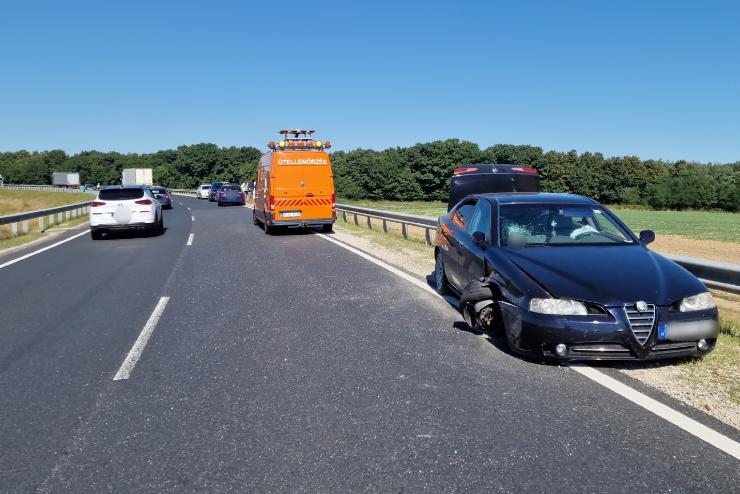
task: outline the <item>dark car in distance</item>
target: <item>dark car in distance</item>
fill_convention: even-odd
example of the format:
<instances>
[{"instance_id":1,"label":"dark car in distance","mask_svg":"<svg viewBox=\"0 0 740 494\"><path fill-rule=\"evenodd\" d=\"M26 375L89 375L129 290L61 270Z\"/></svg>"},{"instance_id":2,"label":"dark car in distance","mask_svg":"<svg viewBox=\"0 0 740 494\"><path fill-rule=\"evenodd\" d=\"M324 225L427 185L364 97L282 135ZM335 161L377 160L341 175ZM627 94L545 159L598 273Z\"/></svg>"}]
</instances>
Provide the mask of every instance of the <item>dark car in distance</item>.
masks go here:
<instances>
[{"instance_id":1,"label":"dark car in distance","mask_svg":"<svg viewBox=\"0 0 740 494\"><path fill-rule=\"evenodd\" d=\"M209 202L213 202L216 201L218 192L222 190L228 184L224 182L215 182L211 183L211 189L210 187L208 198Z\"/></svg>"},{"instance_id":2,"label":"dark car in distance","mask_svg":"<svg viewBox=\"0 0 740 494\"><path fill-rule=\"evenodd\" d=\"M448 205L448 211L462 199L469 195L487 193L516 192L540 192L539 182L540 178L536 169L531 167L513 164L472 164L455 168L451 178Z\"/></svg>"},{"instance_id":3,"label":"dark car in distance","mask_svg":"<svg viewBox=\"0 0 740 494\"><path fill-rule=\"evenodd\" d=\"M564 360L640 360L703 355L714 348L719 330L717 309L709 292L695 276L676 264L646 247L656 236L651 230L642 231L638 237L609 210L594 200L576 195L540 193L496 193L469 196L456 204L449 213L440 217L435 252L435 282L440 293L450 289L460 295L461 310L472 326L503 330L511 350L528 356Z\"/></svg>"},{"instance_id":4,"label":"dark car in distance","mask_svg":"<svg viewBox=\"0 0 740 494\"><path fill-rule=\"evenodd\" d=\"M172 204L170 192L166 188L158 186L150 186L149 188L152 193L162 206L163 209L172 209Z\"/></svg>"},{"instance_id":5,"label":"dark car in distance","mask_svg":"<svg viewBox=\"0 0 740 494\"><path fill-rule=\"evenodd\" d=\"M218 192L217 201L218 206L230 205L234 204L244 206L245 204L245 196L239 185L231 184L225 186Z\"/></svg>"}]
</instances>

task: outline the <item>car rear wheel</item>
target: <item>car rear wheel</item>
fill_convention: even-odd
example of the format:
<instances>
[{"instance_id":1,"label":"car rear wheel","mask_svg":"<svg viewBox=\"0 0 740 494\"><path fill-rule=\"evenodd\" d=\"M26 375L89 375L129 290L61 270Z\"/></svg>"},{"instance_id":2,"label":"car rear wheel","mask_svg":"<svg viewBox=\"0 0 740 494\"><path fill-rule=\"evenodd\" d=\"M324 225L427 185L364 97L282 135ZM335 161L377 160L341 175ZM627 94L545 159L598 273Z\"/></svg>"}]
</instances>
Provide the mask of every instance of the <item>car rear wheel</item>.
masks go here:
<instances>
[{"instance_id":1,"label":"car rear wheel","mask_svg":"<svg viewBox=\"0 0 740 494\"><path fill-rule=\"evenodd\" d=\"M438 253L435 258L435 275L434 273L435 285L436 291L441 295L445 295L449 293L449 288L447 280L441 253Z\"/></svg>"}]
</instances>

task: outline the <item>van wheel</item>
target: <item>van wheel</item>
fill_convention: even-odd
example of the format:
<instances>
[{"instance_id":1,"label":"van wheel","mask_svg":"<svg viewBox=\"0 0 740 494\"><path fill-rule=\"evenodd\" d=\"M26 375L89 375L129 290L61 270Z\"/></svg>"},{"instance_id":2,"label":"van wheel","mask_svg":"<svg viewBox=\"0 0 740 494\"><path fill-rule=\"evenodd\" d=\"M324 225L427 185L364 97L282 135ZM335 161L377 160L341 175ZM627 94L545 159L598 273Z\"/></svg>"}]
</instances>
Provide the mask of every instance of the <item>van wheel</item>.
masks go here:
<instances>
[{"instance_id":1,"label":"van wheel","mask_svg":"<svg viewBox=\"0 0 740 494\"><path fill-rule=\"evenodd\" d=\"M266 220L264 224L264 233L268 235L272 234L273 229L272 228L267 222Z\"/></svg>"},{"instance_id":2,"label":"van wheel","mask_svg":"<svg viewBox=\"0 0 740 494\"><path fill-rule=\"evenodd\" d=\"M326 224L322 225L322 232L325 233L332 233L333 231L333 225L331 224Z\"/></svg>"},{"instance_id":3,"label":"van wheel","mask_svg":"<svg viewBox=\"0 0 740 494\"><path fill-rule=\"evenodd\" d=\"M259 223L256 216L256 211L257 210L253 209L253 223L254 225L258 225Z\"/></svg>"},{"instance_id":4,"label":"van wheel","mask_svg":"<svg viewBox=\"0 0 740 494\"><path fill-rule=\"evenodd\" d=\"M91 230L91 236L93 240L101 240L102 238L102 232L98 230Z\"/></svg>"}]
</instances>

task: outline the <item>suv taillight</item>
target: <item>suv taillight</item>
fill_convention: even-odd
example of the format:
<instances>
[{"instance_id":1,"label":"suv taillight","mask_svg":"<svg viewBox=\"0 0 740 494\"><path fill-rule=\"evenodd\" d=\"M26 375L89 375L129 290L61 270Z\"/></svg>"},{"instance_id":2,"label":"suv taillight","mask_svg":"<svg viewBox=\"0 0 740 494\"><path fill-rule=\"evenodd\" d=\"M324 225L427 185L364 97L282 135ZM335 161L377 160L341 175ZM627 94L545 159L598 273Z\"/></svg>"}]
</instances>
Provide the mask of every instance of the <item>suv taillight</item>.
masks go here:
<instances>
[{"instance_id":1,"label":"suv taillight","mask_svg":"<svg viewBox=\"0 0 740 494\"><path fill-rule=\"evenodd\" d=\"M275 197L274 195L270 195L269 198L269 205L271 210L274 210L275 208Z\"/></svg>"},{"instance_id":2,"label":"suv taillight","mask_svg":"<svg viewBox=\"0 0 740 494\"><path fill-rule=\"evenodd\" d=\"M480 170L476 167L462 167L454 169L453 174L453 175L457 175L461 174L474 172Z\"/></svg>"},{"instance_id":3,"label":"suv taillight","mask_svg":"<svg viewBox=\"0 0 740 494\"><path fill-rule=\"evenodd\" d=\"M99 201L93 201L91 205L92 207L96 207L103 206L107 203Z\"/></svg>"},{"instance_id":4,"label":"suv taillight","mask_svg":"<svg viewBox=\"0 0 740 494\"><path fill-rule=\"evenodd\" d=\"M141 200L137 200L136 199L135 204L144 205L151 205L152 203L153 202L149 199L143 199Z\"/></svg>"}]
</instances>

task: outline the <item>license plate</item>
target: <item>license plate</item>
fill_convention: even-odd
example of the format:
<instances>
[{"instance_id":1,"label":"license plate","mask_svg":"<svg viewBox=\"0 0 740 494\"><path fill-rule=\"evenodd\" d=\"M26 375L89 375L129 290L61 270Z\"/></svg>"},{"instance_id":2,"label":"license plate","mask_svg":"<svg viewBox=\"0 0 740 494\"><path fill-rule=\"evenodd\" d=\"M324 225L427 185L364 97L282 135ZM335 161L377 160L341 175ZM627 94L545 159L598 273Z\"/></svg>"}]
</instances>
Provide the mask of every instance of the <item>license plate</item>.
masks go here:
<instances>
[{"instance_id":1,"label":"license plate","mask_svg":"<svg viewBox=\"0 0 740 494\"><path fill-rule=\"evenodd\" d=\"M284 217L299 217L301 213L297 211L289 211L287 212L281 212L281 216Z\"/></svg>"}]
</instances>

